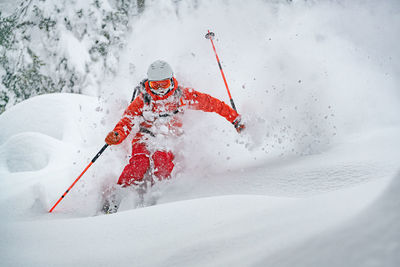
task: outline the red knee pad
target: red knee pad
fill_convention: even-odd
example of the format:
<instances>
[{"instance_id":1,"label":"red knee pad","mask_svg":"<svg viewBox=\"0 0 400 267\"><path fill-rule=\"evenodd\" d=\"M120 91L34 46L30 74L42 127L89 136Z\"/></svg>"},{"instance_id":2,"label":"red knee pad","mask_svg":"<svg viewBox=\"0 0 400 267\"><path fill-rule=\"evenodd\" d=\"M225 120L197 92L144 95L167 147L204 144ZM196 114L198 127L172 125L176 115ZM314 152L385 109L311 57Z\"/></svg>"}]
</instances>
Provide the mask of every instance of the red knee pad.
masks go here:
<instances>
[{"instance_id":1,"label":"red knee pad","mask_svg":"<svg viewBox=\"0 0 400 267\"><path fill-rule=\"evenodd\" d=\"M173 158L174 160L174 155L172 152L162 151L156 151L152 156L153 161L154 165L154 174L159 180L164 179L169 177L174 167Z\"/></svg>"}]
</instances>

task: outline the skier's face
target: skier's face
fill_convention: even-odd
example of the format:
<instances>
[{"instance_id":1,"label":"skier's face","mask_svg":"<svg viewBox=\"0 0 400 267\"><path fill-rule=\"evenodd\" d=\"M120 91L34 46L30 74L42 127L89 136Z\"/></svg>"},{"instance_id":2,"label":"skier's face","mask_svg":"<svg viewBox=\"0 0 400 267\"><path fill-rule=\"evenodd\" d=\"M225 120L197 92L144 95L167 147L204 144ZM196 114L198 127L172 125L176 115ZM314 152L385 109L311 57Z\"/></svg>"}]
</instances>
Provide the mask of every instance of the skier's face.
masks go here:
<instances>
[{"instance_id":1,"label":"skier's face","mask_svg":"<svg viewBox=\"0 0 400 267\"><path fill-rule=\"evenodd\" d=\"M172 86L172 84L171 79L164 79L166 80L156 81L149 81L149 85L152 92L158 95L164 95L169 92Z\"/></svg>"}]
</instances>

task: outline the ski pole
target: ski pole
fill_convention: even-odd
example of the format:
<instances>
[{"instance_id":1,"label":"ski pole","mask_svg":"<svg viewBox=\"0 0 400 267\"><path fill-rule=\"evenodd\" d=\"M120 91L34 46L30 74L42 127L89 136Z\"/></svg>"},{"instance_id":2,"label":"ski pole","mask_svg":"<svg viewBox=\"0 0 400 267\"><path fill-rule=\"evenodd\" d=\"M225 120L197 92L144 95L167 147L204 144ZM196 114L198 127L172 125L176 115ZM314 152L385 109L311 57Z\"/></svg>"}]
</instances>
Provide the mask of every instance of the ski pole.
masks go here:
<instances>
[{"instance_id":1,"label":"ski pole","mask_svg":"<svg viewBox=\"0 0 400 267\"><path fill-rule=\"evenodd\" d=\"M218 56L214 45L213 40L215 36L214 32L210 32L208 29L208 33L205 36L206 39L210 39L214 52L215 53L218 64L223 80L226 87L232 108L237 112L234 102L229 89L228 86L223 70Z\"/></svg>"},{"instance_id":2,"label":"ski pole","mask_svg":"<svg viewBox=\"0 0 400 267\"><path fill-rule=\"evenodd\" d=\"M61 201L67 194L78 181L89 168L98 158L105 150L109 145L107 144L105 144L92 160L79 176L65 192L60 198L49 211L50 214L54 209Z\"/></svg>"}]
</instances>

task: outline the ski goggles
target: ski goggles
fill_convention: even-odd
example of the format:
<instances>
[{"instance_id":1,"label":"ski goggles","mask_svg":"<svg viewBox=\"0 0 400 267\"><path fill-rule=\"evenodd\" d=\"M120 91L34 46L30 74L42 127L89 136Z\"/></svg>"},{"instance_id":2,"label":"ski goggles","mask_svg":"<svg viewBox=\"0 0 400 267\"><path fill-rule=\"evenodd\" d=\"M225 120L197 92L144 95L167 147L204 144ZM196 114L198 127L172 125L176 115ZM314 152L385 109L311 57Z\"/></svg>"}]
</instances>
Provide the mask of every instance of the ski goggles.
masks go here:
<instances>
[{"instance_id":1,"label":"ski goggles","mask_svg":"<svg viewBox=\"0 0 400 267\"><path fill-rule=\"evenodd\" d=\"M172 83L171 84L171 79L165 79L167 80L155 81L149 81L149 85L152 89L157 90L161 88L164 89L170 88L170 87Z\"/></svg>"}]
</instances>

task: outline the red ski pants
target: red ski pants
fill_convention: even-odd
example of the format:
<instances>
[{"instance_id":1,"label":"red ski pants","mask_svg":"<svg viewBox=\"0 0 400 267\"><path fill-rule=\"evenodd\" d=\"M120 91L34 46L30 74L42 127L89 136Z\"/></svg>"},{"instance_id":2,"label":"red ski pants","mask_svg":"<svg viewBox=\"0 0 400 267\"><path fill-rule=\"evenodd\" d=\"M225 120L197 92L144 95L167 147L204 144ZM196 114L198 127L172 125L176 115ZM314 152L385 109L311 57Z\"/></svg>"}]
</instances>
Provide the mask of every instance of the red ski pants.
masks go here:
<instances>
[{"instance_id":1,"label":"red ski pants","mask_svg":"<svg viewBox=\"0 0 400 267\"><path fill-rule=\"evenodd\" d=\"M119 176L118 184L125 186L129 186L133 184L138 184L138 182L142 181L145 174L150 166L150 153L146 147L145 143L134 143L132 149L132 156L128 165L124 169L120 177ZM169 151L155 151L151 157L153 161L154 169L154 175L160 180L165 179L169 177L174 167L173 161L174 157L173 153Z\"/></svg>"}]
</instances>

